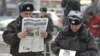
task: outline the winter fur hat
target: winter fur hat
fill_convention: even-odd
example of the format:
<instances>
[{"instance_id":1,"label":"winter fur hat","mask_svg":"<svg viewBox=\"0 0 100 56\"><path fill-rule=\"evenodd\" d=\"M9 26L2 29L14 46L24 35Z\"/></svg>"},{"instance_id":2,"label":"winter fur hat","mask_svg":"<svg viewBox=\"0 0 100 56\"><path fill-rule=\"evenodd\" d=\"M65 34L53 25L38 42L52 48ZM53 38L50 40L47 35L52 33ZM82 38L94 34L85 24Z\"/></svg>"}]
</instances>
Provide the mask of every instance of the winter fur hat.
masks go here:
<instances>
[{"instance_id":1,"label":"winter fur hat","mask_svg":"<svg viewBox=\"0 0 100 56\"><path fill-rule=\"evenodd\" d=\"M77 25L83 22L82 18L83 18L82 14L83 16L82 12L78 11L70 11L70 13L69 13L67 18L70 24L75 25Z\"/></svg>"},{"instance_id":2,"label":"winter fur hat","mask_svg":"<svg viewBox=\"0 0 100 56\"><path fill-rule=\"evenodd\" d=\"M19 12L28 11L33 11L34 9L34 8L33 4L29 3L27 3L23 2L25 3L20 3L18 6Z\"/></svg>"}]
</instances>

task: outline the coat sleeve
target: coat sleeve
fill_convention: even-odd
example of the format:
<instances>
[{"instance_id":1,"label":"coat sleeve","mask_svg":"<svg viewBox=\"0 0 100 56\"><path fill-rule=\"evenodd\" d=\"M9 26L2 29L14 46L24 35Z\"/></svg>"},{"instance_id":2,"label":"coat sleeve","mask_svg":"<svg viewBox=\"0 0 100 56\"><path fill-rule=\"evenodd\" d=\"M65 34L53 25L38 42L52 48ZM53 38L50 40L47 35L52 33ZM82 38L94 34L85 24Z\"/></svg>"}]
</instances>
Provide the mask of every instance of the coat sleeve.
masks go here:
<instances>
[{"instance_id":1,"label":"coat sleeve","mask_svg":"<svg viewBox=\"0 0 100 56\"><path fill-rule=\"evenodd\" d=\"M47 28L46 32L47 30L48 34L47 38L44 39L45 43L48 43L52 38L53 27L53 23L50 17L49 19Z\"/></svg>"},{"instance_id":2,"label":"coat sleeve","mask_svg":"<svg viewBox=\"0 0 100 56\"><path fill-rule=\"evenodd\" d=\"M97 44L96 44L94 39L89 33L89 37L91 37L90 41L88 42L86 51L80 53L80 56L98 56L98 51Z\"/></svg>"},{"instance_id":3,"label":"coat sleeve","mask_svg":"<svg viewBox=\"0 0 100 56\"><path fill-rule=\"evenodd\" d=\"M59 53L60 49L61 49L59 45L60 39L61 37L62 39L62 33L60 32L54 42L52 42L51 46L51 50L55 55L59 55Z\"/></svg>"},{"instance_id":4,"label":"coat sleeve","mask_svg":"<svg viewBox=\"0 0 100 56\"><path fill-rule=\"evenodd\" d=\"M11 25L13 24L9 24L4 32L2 36L5 43L9 44L11 46L19 42L20 39L17 37L17 33L18 33L16 29L13 29L15 28Z\"/></svg>"}]
</instances>

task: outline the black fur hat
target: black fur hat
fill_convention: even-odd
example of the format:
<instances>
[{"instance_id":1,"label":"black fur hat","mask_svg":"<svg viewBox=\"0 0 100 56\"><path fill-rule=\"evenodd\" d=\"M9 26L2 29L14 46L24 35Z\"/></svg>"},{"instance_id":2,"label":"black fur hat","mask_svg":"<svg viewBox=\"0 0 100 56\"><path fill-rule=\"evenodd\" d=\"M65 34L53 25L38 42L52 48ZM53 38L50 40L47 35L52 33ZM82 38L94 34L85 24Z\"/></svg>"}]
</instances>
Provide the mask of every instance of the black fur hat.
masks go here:
<instances>
[{"instance_id":1,"label":"black fur hat","mask_svg":"<svg viewBox=\"0 0 100 56\"><path fill-rule=\"evenodd\" d=\"M28 11L33 11L34 9L34 8L33 4L29 3L20 3L18 6L19 12Z\"/></svg>"},{"instance_id":2,"label":"black fur hat","mask_svg":"<svg viewBox=\"0 0 100 56\"><path fill-rule=\"evenodd\" d=\"M73 25L77 25L81 24L83 20L79 17L75 15L71 16L69 16L68 19L69 19L69 23Z\"/></svg>"},{"instance_id":3,"label":"black fur hat","mask_svg":"<svg viewBox=\"0 0 100 56\"><path fill-rule=\"evenodd\" d=\"M46 7L42 7L41 9L40 7L40 11L42 11L47 12L47 8Z\"/></svg>"},{"instance_id":4,"label":"black fur hat","mask_svg":"<svg viewBox=\"0 0 100 56\"><path fill-rule=\"evenodd\" d=\"M80 11L70 11L70 12L67 17L68 20L70 24L75 25L77 25L83 22L83 13Z\"/></svg>"}]
</instances>

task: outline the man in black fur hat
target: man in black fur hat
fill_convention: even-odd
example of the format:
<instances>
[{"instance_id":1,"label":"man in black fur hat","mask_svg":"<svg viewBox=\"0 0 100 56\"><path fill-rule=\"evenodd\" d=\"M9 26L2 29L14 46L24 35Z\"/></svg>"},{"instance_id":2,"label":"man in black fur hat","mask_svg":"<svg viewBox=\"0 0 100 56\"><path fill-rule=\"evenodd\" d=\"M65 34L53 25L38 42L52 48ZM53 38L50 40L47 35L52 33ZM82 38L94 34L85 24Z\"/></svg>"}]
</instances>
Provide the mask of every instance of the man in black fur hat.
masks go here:
<instances>
[{"instance_id":1,"label":"man in black fur hat","mask_svg":"<svg viewBox=\"0 0 100 56\"><path fill-rule=\"evenodd\" d=\"M34 7L33 4L29 3L20 3L18 7L19 11L19 15L16 20L15 20L8 24L7 28L6 29L3 34L3 38L5 43L9 44L11 49L10 48L10 53L14 56L43 56L42 52L44 51L32 52L24 52L20 53L18 52L19 48L20 39L23 38L25 38L28 34L28 32L24 31L26 32L22 32L22 20L25 16L25 18L30 17L32 17L32 11L34 11ZM45 42L49 40L50 39L51 39L50 29L48 28L52 28L47 26L48 27L46 31L47 32L42 32L41 35L42 39L44 36L44 40Z\"/></svg>"},{"instance_id":2,"label":"man in black fur hat","mask_svg":"<svg viewBox=\"0 0 100 56\"><path fill-rule=\"evenodd\" d=\"M68 16L69 20L69 25L66 27L61 31L60 32L55 40L51 45L51 49L55 55L59 55L60 51L62 50L66 50L67 53L68 51L68 53L72 51L76 52L74 56L98 56L98 53L97 46L93 37L88 31L84 24L83 25L83 21L81 17L77 16L77 13L76 15L72 15Z\"/></svg>"},{"instance_id":3,"label":"man in black fur hat","mask_svg":"<svg viewBox=\"0 0 100 56\"><path fill-rule=\"evenodd\" d=\"M51 18L48 14L47 11L48 11L46 7L41 7L40 10L40 17L43 18L48 18L48 22L49 28L52 30L49 32L53 32L53 22ZM50 52L49 43L50 42L46 43L46 56L50 56Z\"/></svg>"}]
</instances>

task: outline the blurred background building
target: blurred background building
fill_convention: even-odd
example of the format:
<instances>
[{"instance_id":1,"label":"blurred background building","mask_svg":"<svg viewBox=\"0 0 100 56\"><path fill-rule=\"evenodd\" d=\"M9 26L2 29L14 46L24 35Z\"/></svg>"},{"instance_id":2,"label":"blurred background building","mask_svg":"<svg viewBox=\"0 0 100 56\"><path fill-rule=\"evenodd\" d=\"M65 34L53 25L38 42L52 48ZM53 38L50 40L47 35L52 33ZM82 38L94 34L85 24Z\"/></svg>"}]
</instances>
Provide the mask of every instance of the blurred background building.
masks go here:
<instances>
[{"instance_id":1,"label":"blurred background building","mask_svg":"<svg viewBox=\"0 0 100 56\"><path fill-rule=\"evenodd\" d=\"M46 7L51 8L60 7L60 4L61 0L0 0L0 16L6 15L9 16L16 15L18 13L17 8L17 4L21 2L29 2L33 3L36 10L40 8L42 5L42 7Z\"/></svg>"},{"instance_id":2,"label":"blurred background building","mask_svg":"<svg viewBox=\"0 0 100 56\"><path fill-rule=\"evenodd\" d=\"M7 16L13 16L18 14L18 11L17 11L17 4L21 2L30 2L33 3L36 10L39 9L40 7L47 7L50 10L50 9L58 10L59 7L59 10L61 10L61 2L62 0L0 0L0 16L7 15ZM88 4L91 3L91 0L81 0L81 4ZM92 2L97 1L97 0L92 0ZM80 0L79 0L80 1ZM98 1L99 1L99 0Z\"/></svg>"}]
</instances>

